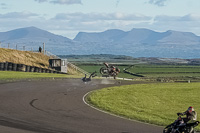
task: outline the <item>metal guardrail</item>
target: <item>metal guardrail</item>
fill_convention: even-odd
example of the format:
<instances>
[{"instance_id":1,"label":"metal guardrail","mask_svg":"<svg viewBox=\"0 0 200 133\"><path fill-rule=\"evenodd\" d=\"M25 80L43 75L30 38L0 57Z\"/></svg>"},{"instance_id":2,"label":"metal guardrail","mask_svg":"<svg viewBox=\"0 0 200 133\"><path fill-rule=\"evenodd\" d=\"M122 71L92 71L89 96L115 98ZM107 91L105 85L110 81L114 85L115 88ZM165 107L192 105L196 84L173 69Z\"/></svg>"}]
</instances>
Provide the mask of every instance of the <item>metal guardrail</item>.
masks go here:
<instances>
[{"instance_id":1,"label":"metal guardrail","mask_svg":"<svg viewBox=\"0 0 200 133\"><path fill-rule=\"evenodd\" d=\"M68 65L74 69L75 70L81 73L88 75L90 75L88 72L80 68L69 62L67 62L67 66Z\"/></svg>"},{"instance_id":2,"label":"metal guardrail","mask_svg":"<svg viewBox=\"0 0 200 133\"><path fill-rule=\"evenodd\" d=\"M58 57L58 56L53 54L50 52L45 50L45 53L44 54L48 56L50 56L55 59L60 59L60 57Z\"/></svg>"}]
</instances>

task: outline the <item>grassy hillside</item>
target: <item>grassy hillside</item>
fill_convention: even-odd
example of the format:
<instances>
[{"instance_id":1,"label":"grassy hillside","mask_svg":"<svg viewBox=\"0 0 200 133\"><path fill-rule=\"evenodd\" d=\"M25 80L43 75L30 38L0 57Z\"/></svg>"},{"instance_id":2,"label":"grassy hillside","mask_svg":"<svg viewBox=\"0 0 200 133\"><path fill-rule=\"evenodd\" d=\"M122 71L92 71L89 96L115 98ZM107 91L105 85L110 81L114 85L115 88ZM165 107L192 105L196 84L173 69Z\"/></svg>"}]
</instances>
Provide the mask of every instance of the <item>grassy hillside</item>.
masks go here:
<instances>
[{"instance_id":1,"label":"grassy hillside","mask_svg":"<svg viewBox=\"0 0 200 133\"><path fill-rule=\"evenodd\" d=\"M41 53L34 52L28 51L22 51L10 49L0 48L0 62L10 62L18 64L23 64L33 66L44 68L48 68L49 66L49 61L50 57ZM77 75L82 75L81 73L72 68L73 67L68 66L68 74Z\"/></svg>"},{"instance_id":2,"label":"grassy hillside","mask_svg":"<svg viewBox=\"0 0 200 133\"><path fill-rule=\"evenodd\" d=\"M19 64L23 64L27 65L40 67L44 68L48 68L49 64L48 60L49 60L50 57L45 55L41 53L36 53L28 51L21 51L17 50L9 49L0 48L0 62L11 62Z\"/></svg>"}]
</instances>

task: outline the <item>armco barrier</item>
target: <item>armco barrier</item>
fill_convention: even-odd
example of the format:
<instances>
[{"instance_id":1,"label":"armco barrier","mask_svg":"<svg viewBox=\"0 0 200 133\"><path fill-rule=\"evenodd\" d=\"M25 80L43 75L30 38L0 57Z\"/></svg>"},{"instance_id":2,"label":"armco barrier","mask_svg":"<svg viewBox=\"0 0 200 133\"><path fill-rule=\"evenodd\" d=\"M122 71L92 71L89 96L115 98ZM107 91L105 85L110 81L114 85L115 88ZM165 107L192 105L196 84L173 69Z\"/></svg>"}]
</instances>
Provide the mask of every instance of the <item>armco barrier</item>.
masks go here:
<instances>
[{"instance_id":1,"label":"armco barrier","mask_svg":"<svg viewBox=\"0 0 200 133\"><path fill-rule=\"evenodd\" d=\"M0 71L17 71L28 72L32 72L47 73L62 73L58 71L57 71L53 69L40 68L38 67L32 66L21 64L17 64L10 62L0 62ZM65 74L67 73L63 73L61 74Z\"/></svg>"}]
</instances>

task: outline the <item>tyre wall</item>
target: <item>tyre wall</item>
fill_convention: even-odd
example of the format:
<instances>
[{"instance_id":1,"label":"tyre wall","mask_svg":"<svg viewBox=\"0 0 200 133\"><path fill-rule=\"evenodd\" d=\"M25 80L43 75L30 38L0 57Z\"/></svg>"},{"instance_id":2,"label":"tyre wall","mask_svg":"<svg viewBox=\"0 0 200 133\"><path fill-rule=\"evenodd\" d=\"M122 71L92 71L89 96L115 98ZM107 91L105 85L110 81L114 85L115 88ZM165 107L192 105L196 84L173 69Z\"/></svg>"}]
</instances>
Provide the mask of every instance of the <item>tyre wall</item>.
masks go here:
<instances>
[{"instance_id":1,"label":"tyre wall","mask_svg":"<svg viewBox=\"0 0 200 133\"><path fill-rule=\"evenodd\" d=\"M43 68L32 66L27 65L23 64L17 64L10 62L0 62L0 71L15 71L26 72L30 72L45 73L54 73L65 74L67 73L63 73L59 71L53 70L55 69L52 69L48 68L50 69Z\"/></svg>"}]
</instances>

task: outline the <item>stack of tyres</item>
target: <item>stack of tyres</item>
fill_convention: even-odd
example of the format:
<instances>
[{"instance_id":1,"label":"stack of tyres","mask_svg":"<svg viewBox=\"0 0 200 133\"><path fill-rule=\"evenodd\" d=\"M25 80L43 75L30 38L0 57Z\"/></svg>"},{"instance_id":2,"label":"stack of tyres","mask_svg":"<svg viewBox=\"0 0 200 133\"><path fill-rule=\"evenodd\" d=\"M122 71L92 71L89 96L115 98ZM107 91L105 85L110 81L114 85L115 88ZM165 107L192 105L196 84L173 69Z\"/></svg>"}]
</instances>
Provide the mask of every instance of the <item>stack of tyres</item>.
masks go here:
<instances>
[{"instance_id":1,"label":"stack of tyres","mask_svg":"<svg viewBox=\"0 0 200 133\"><path fill-rule=\"evenodd\" d=\"M46 69L44 68L42 68L42 73L45 73L46 71Z\"/></svg>"},{"instance_id":2,"label":"stack of tyres","mask_svg":"<svg viewBox=\"0 0 200 133\"><path fill-rule=\"evenodd\" d=\"M13 71L17 71L17 64L13 63L12 64L12 69Z\"/></svg>"},{"instance_id":3,"label":"stack of tyres","mask_svg":"<svg viewBox=\"0 0 200 133\"><path fill-rule=\"evenodd\" d=\"M25 72L26 70L26 66L23 64L17 64L17 71L20 71Z\"/></svg>"},{"instance_id":4,"label":"stack of tyres","mask_svg":"<svg viewBox=\"0 0 200 133\"><path fill-rule=\"evenodd\" d=\"M48 73L49 73L50 70L48 69L47 68L45 72Z\"/></svg>"},{"instance_id":5,"label":"stack of tyres","mask_svg":"<svg viewBox=\"0 0 200 133\"><path fill-rule=\"evenodd\" d=\"M8 69L8 62L5 62L4 65L4 71L7 71Z\"/></svg>"},{"instance_id":6,"label":"stack of tyres","mask_svg":"<svg viewBox=\"0 0 200 133\"><path fill-rule=\"evenodd\" d=\"M8 63L7 70L10 71L14 70L13 69L13 63L9 62Z\"/></svg>"},{"instance_id":7,"label":"stack of tyres","mask_svg":"<svg viewBox=\"0 0 200 133\"><path fill-rule=\"evenodd\" d=\"M34 72L35 67L34 66L30 66L30 72Z\"/></svg>"},{"instance_id":8,"label":"stack of tyres","mask_svg":"<svg viewBox=\"0 0 200 133\"><path fill-rule=\"evenodd\" d=\"M34 72L38 72L39 68L37 67L35 67Z\"/></svg>"},{"instance_id":9,"label":"stack of tyres","mask_svg":"<svg viewBox=\"0 0 200 133\"><path fill-rule=\"evenodd\" d=\"M26 72L29 72L30 70L30 66L26 65Z\"/></svg>"},{"instance_id":10,"label":"stack of tyres","mask_svg":"<svg viewBox=\"0 0 200 133\"><path fill-rule=\"evenodd\" d=\"M0 71L3 71L4 69L4 62L0 62Z\"/></svg>"},{"instance_id":11,"label":"stack of tyres","mask_svg":"<svg viewBox=\"0 0 200 133\"><path fill-rule=\"evenodd\" d=\"M38 73L41 73L42 72L42 68L38 68Z\"/></svg>"}]
</instances>

